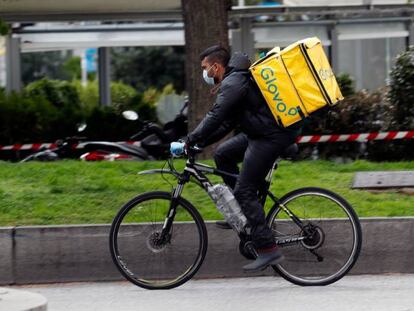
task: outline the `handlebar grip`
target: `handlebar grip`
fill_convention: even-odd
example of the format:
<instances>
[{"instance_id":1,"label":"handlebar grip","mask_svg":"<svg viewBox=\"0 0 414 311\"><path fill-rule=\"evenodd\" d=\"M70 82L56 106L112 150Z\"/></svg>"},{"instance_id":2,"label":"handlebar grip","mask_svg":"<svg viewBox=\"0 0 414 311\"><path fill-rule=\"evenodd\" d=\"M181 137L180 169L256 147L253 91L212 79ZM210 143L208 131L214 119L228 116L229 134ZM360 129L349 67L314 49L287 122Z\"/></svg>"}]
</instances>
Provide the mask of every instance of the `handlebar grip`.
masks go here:
<instances>
[{"instance_id":1,"label":"handlebar grip","mask_svg":"<svg viewBox=\"0 0 414 311\"><path fill-rule=\"evenodd\" d=\"M134 135L129 138L131 141L137 139L141 134L141 132L138 132L138 133Z\"/></svg>"},{"instance_id":2,"label":"handlebar grip","mask_svg":"<svg viewBox=\"0 0 414 311\"><path fill-rule=\"evenodd\" d=\"M145 127L142 129L137 133L133 135L128 139L132 140L140 140L149 135L152 134L150 130L147 126L143 126Z\"/></svg>"}]
</instances>

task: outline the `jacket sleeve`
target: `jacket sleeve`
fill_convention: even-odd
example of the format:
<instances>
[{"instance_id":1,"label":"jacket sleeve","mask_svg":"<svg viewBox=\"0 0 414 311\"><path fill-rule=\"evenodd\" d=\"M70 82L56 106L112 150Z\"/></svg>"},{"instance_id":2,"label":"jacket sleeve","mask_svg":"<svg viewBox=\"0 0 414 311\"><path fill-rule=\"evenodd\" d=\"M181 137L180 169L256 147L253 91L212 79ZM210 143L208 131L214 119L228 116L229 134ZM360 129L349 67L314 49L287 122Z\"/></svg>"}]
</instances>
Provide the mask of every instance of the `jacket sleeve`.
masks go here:
<instances>
[{"instance_id":1,"label":"jacket sleeve","mask_svg":"<svg viewBox=\"0 0 414 311\"><path fill-rule=\"evenodd\" d=\"M201 147L205 147L210 145L213 144L221 139L231 132L235 127L235 122L228 122L226 121L222 123L222 125L211 134L201 143L200 144Z\"/></svg>"},{"instance_id":2,"label":"jacket sleeve","mask_svg":"<svg viewBox=\"0 0 414 311\"><path fill-rule=\"evenodd\" d=\"M199 124L188 136L188 142L192 144L199 143L204 143L206 139L222 126L225 122L234 123L235 116L240 107L238 105L242 104L242 99L246 91L244 85L240 83L234 83L234 77L232 80L222 84L215 103L213 107ZM226 136L224 135L219 138Z\"/></svg>"}]
</instances>

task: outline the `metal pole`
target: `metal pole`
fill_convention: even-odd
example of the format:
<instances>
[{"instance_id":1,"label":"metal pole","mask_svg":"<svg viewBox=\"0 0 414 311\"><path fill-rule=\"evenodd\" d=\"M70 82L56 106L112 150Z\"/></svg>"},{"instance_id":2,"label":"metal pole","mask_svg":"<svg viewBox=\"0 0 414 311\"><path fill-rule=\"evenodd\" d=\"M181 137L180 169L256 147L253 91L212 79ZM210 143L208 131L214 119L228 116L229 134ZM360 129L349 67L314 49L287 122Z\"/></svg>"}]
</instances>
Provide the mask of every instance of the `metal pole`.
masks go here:
<instances>
[{"instance_id":1,"label":"metal pole","mask_svg":"<svg viewBox=\"0 0 414 311\"><path fill-rule=\"evenodd\" d=\"M81 53L81 82L84 87L88 86L87 85L88 80L87 65L86 53L86 49L83 49Z\"/></svg>"},{"instance_id":2,"label":"metal pole","mask_svg":"<svg viewBox=\"0 0 414 311\"><path fill-rule=\"evenodd\" d=\"M250 18L241 18L240 21L240 30L241 48L242 52L247 53L252 62L255 58L254 38L254 34L252 30L252 22Z\"/></svg>"},{"instance_id":3,"label":"metal pole","mask_svg":"<svg viewBox=\"0 0 414 311\"><path fill-rule=\"evenodd\" d=\"M6 36L6 91L8 94L14 91L16 92L20 92L22 88L21 73L21 66L20 43L20 38L14 37L11 35Z\"/></svg>"},{"instance_id":4,"label":"metal pole","mask_svg":"<svg viewBox=\"0 0 414 311\"><path fill-rule=\"evenodd\" d=\"M414 22L412 19L411 22L408 23L408 30L409 34L407 40L408 48L407 46L407 50L409 47L414 45Z\"/></svg>"},{"instance_id":5,"label":"metal pole","mask_svg":"<svg viewBox=\"0 0 414 311\"><path fill-rule=\"evenodd\" d=\"M362 58L362 40L355 40L355 48L354 52L355 58L355 74L356 90L360 90L365 87L364 86L365 84L363 80L363 72L362 65L363 67Z\"/></svg>"},{"instance_id":6,"label":"metal pole","mask_svg":"<svg viewBox=\"0 0 414 311\"><path fill-rule=\"evenodd\" d=\"M385 38L385 79L388 80L390 76L391 64L391 45L390 38Z\"/></svg>"},{"instance_id":7,"label":"metal pole","mask_svg":"<svg viewBox=\"0 0 414 311\"><path fill-rule=\"evenodd\" d=\"M111 105L111 100L110 77L110 48L106 47L98 48L98 69L99 89L100 105L107 106Z\"/></svg>"},{"instance_id":8,"label":"metal pole","mask_svg":"<svg viewBox=\"0 0 414 311\"><path fill-rule=\"evenodd\" d=\"M335 24L330 28L329 33L331 43L330 50L330 60L332 68L335 73L340 73L338 72L339 68L339 45L338 32Z\"/></svg>"}]
</instances>

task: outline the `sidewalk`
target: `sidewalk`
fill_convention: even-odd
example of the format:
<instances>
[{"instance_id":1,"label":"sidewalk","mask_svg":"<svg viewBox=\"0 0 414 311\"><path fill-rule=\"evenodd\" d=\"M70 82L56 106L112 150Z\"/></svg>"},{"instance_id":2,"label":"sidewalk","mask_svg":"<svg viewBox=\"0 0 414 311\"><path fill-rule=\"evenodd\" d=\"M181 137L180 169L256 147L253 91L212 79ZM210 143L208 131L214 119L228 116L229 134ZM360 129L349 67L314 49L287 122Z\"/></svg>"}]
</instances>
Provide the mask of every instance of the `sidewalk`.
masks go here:
<instances>
[{"instance_id":1,"label":"sidewalk","mask_svg":"<svg viewBox=\"0 0 414 311\"><path fill-rule=\"evenodd\" d=\"M37 293L33 293L26 290L8 288L0 287L0 310L3 311L47 311L47 299L41 295Z\"/></svg>"},{"instance_id":2,"label":"sidewalk","mask_svg":"<svg viewBox=\"0 0 414 311\"><path fill-rule=\"evenodd\" d=\"M28 290L39 293L49 300L49 311L133 311L159 311L163 310L174 311L252 311L256 310L265 311L363 311L414 311L414 274L402 275L348 276L334 284L324 287L299 287L289 283L280 277L263 277L228 279L196 280L188 282L177 289L161 291L151 291L142 289L125 282L93 283L78 283L26 286L16 286L15 288Z\"/></svg>"}]
</instances>

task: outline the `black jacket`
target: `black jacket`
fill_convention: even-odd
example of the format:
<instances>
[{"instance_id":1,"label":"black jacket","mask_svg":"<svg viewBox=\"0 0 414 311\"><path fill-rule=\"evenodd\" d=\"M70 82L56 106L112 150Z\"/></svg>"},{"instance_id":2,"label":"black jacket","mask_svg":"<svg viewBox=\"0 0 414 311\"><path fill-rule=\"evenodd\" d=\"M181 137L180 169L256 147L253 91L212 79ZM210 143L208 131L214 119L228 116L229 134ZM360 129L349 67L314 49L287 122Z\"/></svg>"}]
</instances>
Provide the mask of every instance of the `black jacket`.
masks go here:
<instances>
[{"instance_id":1,"label":"black jacket","mask_svg":"<svg viewBox=\"0 0 414 311\"><path fill-rule=\"evenodd\" d=\"M188 142L192 144L199 143L206 145L213 143L221 139L237 126L250 138L271 138L284 132L288 133L292 136L292 129L285 129L278 126L271 112L257 86L251 77L249 70L250 62L245 54L235 53L231 59L218 92L216 101L213 107L206 115L200 123L188 136Z\"/></svg>"}]
</instances>

